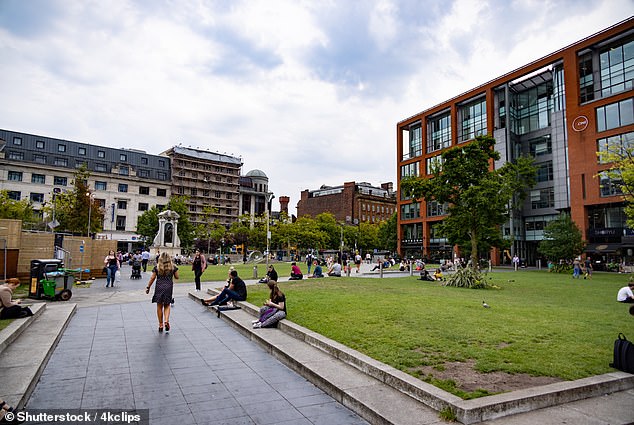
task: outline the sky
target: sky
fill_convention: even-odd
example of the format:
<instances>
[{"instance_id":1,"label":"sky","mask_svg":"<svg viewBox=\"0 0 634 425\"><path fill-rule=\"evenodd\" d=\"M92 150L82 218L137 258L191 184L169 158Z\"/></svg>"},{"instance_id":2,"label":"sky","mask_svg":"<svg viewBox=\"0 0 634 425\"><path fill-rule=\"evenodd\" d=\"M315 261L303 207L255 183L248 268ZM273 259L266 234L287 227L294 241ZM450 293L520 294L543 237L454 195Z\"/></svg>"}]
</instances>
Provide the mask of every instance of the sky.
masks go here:
<instances>
[{"instance_id":1,"label":"sky","mask_svg":"<svg viewBox=\"0 0 634 425\"><path fill-rule=\"evenodd\" d=\"M342 184L349 181L396 184L396 123L634 15L634 0L235 0L206 1L202 0L0 0L0 128L110 147L140 149L155 155L179 144L242 157L244 174L256 168L265 172L275 196L272 209L279 210L278 196L290 196L289 210L293 215L302 190Z\"/></svg>"}]
</instances>

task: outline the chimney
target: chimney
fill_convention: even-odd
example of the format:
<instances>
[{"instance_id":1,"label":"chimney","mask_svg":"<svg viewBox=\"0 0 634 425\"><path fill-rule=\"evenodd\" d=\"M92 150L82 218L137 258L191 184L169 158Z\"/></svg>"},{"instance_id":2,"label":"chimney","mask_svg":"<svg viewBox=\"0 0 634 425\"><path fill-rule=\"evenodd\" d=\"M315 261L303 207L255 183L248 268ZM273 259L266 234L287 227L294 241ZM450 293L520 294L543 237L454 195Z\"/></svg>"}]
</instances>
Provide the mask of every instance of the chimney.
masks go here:
<instances>
[{"instance_id":1,"label":"chimney","mask_svg":"<svg viewBox=\"0 0 634 425\"><path fill-rule=\"evenodd\" d=\"M381 188L390 192L394 191L393 190L393 182L389 182L387 183L383 183L381 184Z\"/></svg>"},{"instance_id":2,"label":"chimney","mask_svg":"<svg viewBox=\"0 0 634 425\"><path fill-rule=\"evenodd\" d=\"M287 196L280 196L278 199L278 201L280 205L280 212L283 212L287 214L288 216L288 205L290 201L290 198Z\"/></svg>"}]
</instances>

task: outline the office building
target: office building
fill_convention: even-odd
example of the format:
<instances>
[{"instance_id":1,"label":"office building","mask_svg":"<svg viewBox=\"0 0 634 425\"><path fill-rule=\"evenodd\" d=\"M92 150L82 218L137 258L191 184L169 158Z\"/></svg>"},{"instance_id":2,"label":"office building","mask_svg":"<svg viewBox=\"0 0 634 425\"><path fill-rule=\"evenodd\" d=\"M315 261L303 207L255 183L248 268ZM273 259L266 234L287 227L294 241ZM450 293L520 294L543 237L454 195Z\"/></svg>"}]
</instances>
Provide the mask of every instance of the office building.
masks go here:
<instances>
[{"instance_id":1,"label":"office building","mask_svg":"<svg viewBox=\"0 0 634 425\"><path fill-rule=\"evenodd\" d=\"M533 156L537 170L537 184L531 189L521 210L513 213L510 220L503 228L504 236L512 241L512 251L534 266L539 258L537 247L543 236L543 228L562 212L569 212L588 243L586 253L601 263L631 258L634 247L634 232L627 228L619 182L611 180L604 171L610 166L601 162L597 154L610 146L630 144L634 139L634 19L630 18L613 26L399 122L397 126L397 153L398 183L405 176L428 176L432 165L440 160L443 150L468 142L479 135L490 134L496 139L496 151L501 152L501 159L493 166L497 168L507 161L513 161L521 155ZM447 206L428 200L407 199L401 195L398 201L398 249L401 254L445 258L451 257L453 248L437 231L437 225L442 221ZM493 263L502 262L504 253L494 251Z\"/></svg>"}]
</instances>

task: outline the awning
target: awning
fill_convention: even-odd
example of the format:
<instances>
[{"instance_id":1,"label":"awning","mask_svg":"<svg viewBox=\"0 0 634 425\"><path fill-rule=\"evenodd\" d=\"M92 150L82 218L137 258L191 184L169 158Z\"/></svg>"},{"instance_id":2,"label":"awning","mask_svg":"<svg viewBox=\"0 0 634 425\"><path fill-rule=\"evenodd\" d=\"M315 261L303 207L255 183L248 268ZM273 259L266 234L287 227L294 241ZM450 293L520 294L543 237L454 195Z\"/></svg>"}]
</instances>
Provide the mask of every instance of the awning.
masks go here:
<instances>
[{"instance_id":1,"label":"awning","mask_svg":"<svg viewBox=\"0 0 634 425\"><path fill-rule=\"evenodd\" d=\"M597 243L593 244L588 244L584 251L587 252L604 253L615 252L623 246L619 243Z\"/></svg>"}]
</instances>

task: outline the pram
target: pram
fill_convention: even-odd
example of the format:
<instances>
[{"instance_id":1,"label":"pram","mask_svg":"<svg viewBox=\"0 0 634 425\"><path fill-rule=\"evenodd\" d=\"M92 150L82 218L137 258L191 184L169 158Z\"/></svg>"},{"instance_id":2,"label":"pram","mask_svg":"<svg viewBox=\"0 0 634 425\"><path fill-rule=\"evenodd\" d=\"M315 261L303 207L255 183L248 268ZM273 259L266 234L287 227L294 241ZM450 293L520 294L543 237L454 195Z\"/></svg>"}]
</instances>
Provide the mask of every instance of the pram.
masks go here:
<instances>
[{"instance_id":1,"label":"pram","mask_svg":"<svg viewBox=\"0 0 634 425\"><path fill-rule=\"evenodd\" d=\"M133 260L132 265L132 272L130 278L133 279L141 279L141 262L137 260Z\"/></svg>"}]
</instances>

